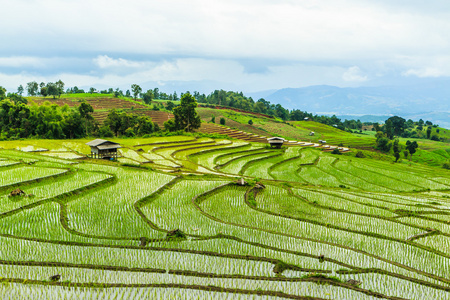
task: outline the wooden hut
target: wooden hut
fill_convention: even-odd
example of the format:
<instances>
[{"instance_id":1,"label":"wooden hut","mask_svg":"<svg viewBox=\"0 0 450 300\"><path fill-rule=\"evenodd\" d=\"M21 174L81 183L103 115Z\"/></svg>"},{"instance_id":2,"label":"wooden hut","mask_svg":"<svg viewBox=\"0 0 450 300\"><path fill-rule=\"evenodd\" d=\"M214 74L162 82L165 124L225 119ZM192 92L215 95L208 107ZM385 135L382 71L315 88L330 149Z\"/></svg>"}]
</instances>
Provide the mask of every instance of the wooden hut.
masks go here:
<instances>
[{"instance_id":1,"label":"wooden hut","mask_svg":"<svg viewBox=\"0 0 450 300\"><path fill-rule=\"evenodd\" d=\"M91 147L91 157L94 158L117 158L117 149L122 147L117 143L106 140L100 139L96 139L92 141L91 141L85 144Z\"/></svg>"},{"instance_id":2,"label":"wooden hut","mask_svg":"<svg viewBox=\"0 0 450 300\"><path fill-rule=\"evenodd\" d=\"M285 140L284 138L278 137L274 137L272 138L268 138L267 140L269 143L271 147L276 148L281 148Z\"/></svg>"}]
</instances>

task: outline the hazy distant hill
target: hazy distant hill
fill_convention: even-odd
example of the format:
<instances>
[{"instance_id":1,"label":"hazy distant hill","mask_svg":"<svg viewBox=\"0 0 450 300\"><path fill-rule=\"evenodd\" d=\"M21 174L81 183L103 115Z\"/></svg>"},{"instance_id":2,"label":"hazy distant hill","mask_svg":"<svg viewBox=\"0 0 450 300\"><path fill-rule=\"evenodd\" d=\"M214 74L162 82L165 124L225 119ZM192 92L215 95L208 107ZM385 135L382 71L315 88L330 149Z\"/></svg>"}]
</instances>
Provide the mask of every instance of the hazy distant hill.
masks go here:
<instances>
[{"instance_id":1,"label":"hazy distant hill","mask_svg":"<svg viewBox=\"0 0 450 300\"><path fill-rule=\"evenodd\" d=\"M450 128L450 84L447 82L433 82L431 83L409 86L342 88L324 85L299 88L287 88L278 90L266 96L265 99L273 103L279 103L287 108L301 110L321 114L352 115L399 115L406 118L425 118L446 127Z\"/></svg>"}]
</instances>

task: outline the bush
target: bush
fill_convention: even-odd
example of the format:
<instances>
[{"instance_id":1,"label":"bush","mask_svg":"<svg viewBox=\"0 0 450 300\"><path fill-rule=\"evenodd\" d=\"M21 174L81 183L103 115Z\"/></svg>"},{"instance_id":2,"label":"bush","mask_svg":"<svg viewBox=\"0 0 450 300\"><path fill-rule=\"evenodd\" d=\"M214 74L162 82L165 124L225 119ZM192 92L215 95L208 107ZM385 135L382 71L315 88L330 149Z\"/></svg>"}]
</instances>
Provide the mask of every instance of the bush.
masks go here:
<instances>
[{"instance_id":1,"label":"bush","mask_svg":"<svg viewBox=\"0 0 450 300\"><path fill-rule=\"evenodd\" d=\"M392 144L388 138L386 137L381 137L377 139L377 149L382 151L385 152L389 152L392 146Z\"/></svg>"},{"instance_id":2,"label":"bush","mask_svg":"<svg viewBox=\"0 0 450 300\"><path fill-rule=\"evenodd\" d=\"M358 158L365 158L365 156L363 152L362 151L358 151L355 156Z\"/></svg>"},{"instance_id":3,"label":"bush","mask_svg":"<svg viewBox=\"0 0 450 300\"><path fill-rule=\"evenodd\" d=\"M248 122L249 125L253 125L253 121L250 119Z\"/></svg>"},{"instance_id":4,"label":"bush","mask_svg":"<svg viewBox=\"0 0 450 300\"><path fill-rule=\"evenodd\" d=\"M129 127L131 128L127 128L125 131L125 136L130 137L135 137L135 133L133 128Z\"/></svg>"},{"instance_id":5,"label":"bush","mask_svg":"<svg viewBox=\"0 0 450 300\"><path fill-rule=\"evenodd\" d=\"M225 118L220 118L220 123L221 125L225 125L226 121L225 122Z\"/></svg>"},{"instance_id":6,"label":"bush","mask_svg":"<svg viewBox=\"0 0 450 300\"><path fill-rule=\"evenodd\" d=\"M444 169L450 170L450 161L448 161L444 163L443 166Z\"/></svg>"},{"instance_id":7,"label":"bush","mask_svg":"<svg viewBox=\"0 0 450 300\"><path fill-rule=\"evenodd\" d=\"M335 154L336 154L340 155L341 153L339 149L337 148L336 148L330 153Z\"/></svg>"},{"instance_id":8,"label":"bush","mask_svg":"<svg viewBox=\"0 0 450 300\"><path fill-rule=\"evenodd\" d=\"M165 130L171 132L176 131L176 125L174 120L172 119L170 119L164 122L164 126Z\"/></svg>"},{"instance_id":9,"label":"bush","mask_svg":"<svg viewBox=\"0 0 450 300\"><path fill-rule=\"evenodd\" d=\"M100 137L107 137L109 138L114 136L114 134L112 130L111 130L109 126L103 125L104 126L100 127L98 133Z\"/></svg>"}]
</instances>

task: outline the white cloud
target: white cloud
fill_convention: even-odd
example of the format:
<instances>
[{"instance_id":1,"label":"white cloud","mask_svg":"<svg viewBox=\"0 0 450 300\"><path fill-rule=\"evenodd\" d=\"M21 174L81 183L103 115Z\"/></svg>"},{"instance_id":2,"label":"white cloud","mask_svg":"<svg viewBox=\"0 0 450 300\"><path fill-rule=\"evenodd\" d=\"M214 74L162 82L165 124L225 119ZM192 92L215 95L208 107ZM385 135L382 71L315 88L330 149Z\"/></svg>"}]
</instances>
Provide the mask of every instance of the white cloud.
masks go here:
<instances>
[{"instance_id":1,"label":"white cloud","mask_svg":"<svg viewBox=\"0 0 450 300\"><path fill-rule=\"evenodd\" d=\"M31 49L48 50L50 45L56 51L87 51L114 53L163 54L227 58L244 57L279 58L296 60L377 58L396 53L407 55L415 52L448 51L450 46L447 33L450 28L448 11L432 15L398 10L387 5L374 4L352 0L334 1L330 0L316 1L269 1L249 0L245 1L229 0L155 1L133 0L125 2L117 0L79 1L67 1L45 0L37 1L17 0L5 6L0 24L3 29L2 33L11 42L1 47L6 51L12 45L25 45ZM22 9L26 2L27 10Z\"/></svg>"},{"instance_id":2,"label":"white cloud","mask_svg":"<svg viewBox=\"0 0 450 300\"><path fill-rule=\"evenodd\" d=\"M342 77L345 81L356 82L362 82L367 81L367 76L363 75L359 67L358 66L354 66L349 68L348 69L342 76Z\"/></svg>"},{"instance_id":3,"label":"white cloud","mask_svg":"<svg viewBox=\"0 0 450 300\"><path fill-rule=\"evenodd\" d=\"M22 67L42 67L44 64L43 60L40 59L36 57L20 56L12 56L8 57L0 57L0 67L11 67L15 68Z\"/></svg>"},{"instance_id":4,"label":"white cloud","mask_svg":"<svg viewBox=\"0 0 450 300\"><path fill-rule=\"evenodd\" d=\"M137 68L141 68L145 66L146 64L142 62L133 61L121 58L115 59L110 57L106 55L99 55L93 60L96 65L103 69L108 68Z\"/></svg>"},{"instance_id":5,"label":"white cloud","mask_svg":"<svg viewBox=\"0 0 450 300\"><path fill-rule=\"evenodd\" d=\"M410 69L402 73L403 76L416 76L421 78L430 77L438 77L446 75L450 75L442 71L437 68L426 68L422 69Z\"/></svg>"}]
</instances>

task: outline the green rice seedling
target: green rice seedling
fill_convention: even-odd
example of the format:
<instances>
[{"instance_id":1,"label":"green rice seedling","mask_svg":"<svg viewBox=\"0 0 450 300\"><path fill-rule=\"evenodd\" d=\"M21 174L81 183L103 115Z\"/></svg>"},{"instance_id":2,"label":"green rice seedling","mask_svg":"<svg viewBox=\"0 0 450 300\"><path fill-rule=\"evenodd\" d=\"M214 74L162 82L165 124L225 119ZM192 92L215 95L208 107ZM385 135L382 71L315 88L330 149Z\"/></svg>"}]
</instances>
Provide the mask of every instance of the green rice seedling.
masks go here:
<instances>
[{"instance_id":1,"label":"green rice seedling","mask_svg":"<svg viewBox=\"0 0 450 300\"><path fill-rule=\"evenodd\" d=\"M339 187L343 183L340 181L335 177L321 170L313 165L314 166L302 166L298 172L299 176L307 182L314 185L318 185L335 187Z\"/></svg>"},{"instance_id":2,"label":"green rice seedling","mask_svg":"<svg viewBox=\"0 0 450 300\"><path fill-rule=\"evenodd\" d=\"M252 146L246 149L239 149L239 151L237 151L222 153L214 157L213 162L216 165L222 165L234 159L242 157L246 155L260 153L268 152L268 150L262 147L253 145Z\"/></svg>"},{"instance_id":3,"label":"green rice seedling","mask_svg":"<svg viewBox=\"0 0 450 300\"><path fill-rule=\"evenodd\" d=\"M380 192L385 192L392 191L391 189L373 184L359 178L350 173L345 172L336 168L333 164L338 161L335 157L325 156L321 156L317 164L317 168L334 177L338 180L345 185L348 185L360 189L373 191Z\"/></svg>"},{"instance_id":4,"label":"green rice seedling","mask_svg":"<svg viewBox=\"0 0 450 300\"><path fill-rule=\"evenodd\" d=\"M429 235L431 236L426 236L422 238L415 240L414 241L414 242L434 249L438 251L445 251L450 248L450 237L447 235Z\"/></svg>"},{"instance_id":5,"label":"green rice seedling","mask_svg":"<svg viewBox=\"0 0 450 300\"><path fill-rule=\"evenodd\" d=\"M185 149L179 149L174 153L172 155L175 159L182 160L187 160L190 155L198 153L199 151L203 151L217 148L218 147L222 149L228 147L233 146L233 144L230 140L222 139L217 139L213 145L204 145L193 148Z\"/></svg>"},{"instance_id":6,"label":"green rice seedling","mask_svg":"<svg viewBox=\"0 0 450 300\"><path fill-rule=\"evenodd\" d=\"M77 159L85 158L85 156L82 156L72 152L44 152L39 154L41 155L60 158L72 160Z\"/></svg>"},{"instance_id":7,"label":"green rice seedling","mask_svg":"<svg viewBox=\"0 0 450 300\"><path fill-rule=\"evenodd\" d=\"M267 211L287 216L301 219L341 228L363 233L367 232L400 239L405 239L410 236L421 232L417 228L413 228L406 225L395 223L389 220L382 219L339 211L328 210L318 208L310 203L306 203L295 197L290 195L284 190L280 188L268 185L264 191L257 198L258 208Z\"/></svg>"},{"instance_id":8,"label":"green rice seedling","mask_svg":"<svg viewBox=\"0 0 450 300\"><path fill-rule=\"evenodd\" d=\"M8 158L14 160L19 160L28 163L32 163L38 161L42 161L51 162L69 165L75 163L75 162L68 160L59 159L34 153L30 153L12 150L0 150L0 157L3 157Z\"/></svg>"},{"instance_id":9,"label":"green rice seedling","mask_svg":"<svg viewBox=\"0 0 450 300\"><path fill-rule=\"evenodd\" d=\"M426 272L440 276L447 276L448 272L445 268L450 265L450 259L428 251L409 245L400 242L371 237L370 235L348 233L324 226L323 227L309 223L268 215L252 210L247 206L243 205L243 191L238 188L230 188L227 192L227 198L219 193L209 197L207 201L203 201L201 205L204 210L216 218L232 224L239 224L246 227L257 228L266 232L273 232L282 235L290 235L301 238L309 238L325 242L329 242L373 254L385 260L390 260L408 266L412 266L420 269ZM423 265L419 262L425 259L434 262L432 263ZM389 253L403 253L397 257L392 257Z\"/></svg>"},{"instance_id":10,"label":"green rice seedling","mask_svg":"<svg viewBox=\"0 0 450 300\"><path fill-rule=\"evenodd\" d=\"M354 167L353 162L345 161L338 161L335 165L337 169L344 171L344 172L349 173L366 181L370 183L390 189L394 189L396 191L412 191L421 189L413 185L391 178L366 170L360 164L359 167Z\"/></svg>"},{"instance_id":11,"label":"green rice seedling","mask_svg":"<svg viewBox=\"0 0 450 300\"><path fill-rule=\"evenodd\" d=\"M49 199L68 193L83 189L107 180L108 179L112 178L112 176L107 174L91 172L80 170L74 174L38 183L34 185L28 186L24 189L27 194L33 196L22 197L15 199L8 197L9 193L10 192L0 193L0 213L5 213L33 203Z\"/></svg>"},{"instance_id":12,"label":"green rice seedling","mask_svg":"<svg viewBox=\"0 0 450 300\"><path fill-rule=\"evenodd\" d=\"M3 187L36 180L62 174L67 172L67 170L60 169L44 168L35 167L29 166L16 168L14 169L0 170L0 187Z\"/></svg>"},{"instance_id":13,"label":"green rice seedling","mask_svg":"<svg viewBox=\"0 0 450 300\"><path fill-rule=\"evenodd\" d=\"M5 160L0 160L0 167L4 167L9 166L20 164L20 162L19 161L9 160L3 159Z\"/></svg>"},{"instance_id":14,"label":"green rice seedling","mask_svg":"<svg viewBox=\"0 0 450 300\"><path fill-rule=\"evenodd\" d=\"M265 157L269 157L274 155L274 153L270 151L266 152L260 153L257 154L253 154L248 156L243 156L239 158L236 158L231 161L228 161L227 165L224 166L219 169L221 172L233 174L239 174L244 165L248 163L249 161Z\"/></svg>"},{"instance_id":15,"label":"green rice seedling","mask_svg":"<svg viewBox=\"0 0 450 300\"><path fill-rule=\"evenodd\" d=\"M376 174L380 174L399 181L415 186L419 189L446 189L450 187L436 182L431 181L427 179L422 176L417 176L413 171L405 172L406 171L399 172L395 171L390 168L384 167L385 168L379 167L372 167L365 163L353 161L352 165L359 168L370 171Z\"/></svg>"},{"instance_id":16,"label":"green rice seedling","mask_svg":"<svg viewBox=\"0 0 450 300\"><path fill-rule=\"evenodd\" d=\"M147 162L148 160L148 159L140 155L140 154L133 150L125 148L122 148L118 150L120 151L120 152L123 157L136 162L140 163Z\"/></svg>"},{"instance_id":17,"label":"green rice seedling","mask_svg":"<svg viewBox=\"0 0 450 300\"><path fill-rule=\"evenodd\" d=\"M136 212L133 205L136 201L149 196L162 186L174 178L173 176L158 173L150 171L84 164L79 167L94 171L106 171L116 176L117 182L113 185L107 187L98 192L79 197L71 201L67 205L67 210L69 223L72 229L88 234L106 237L137 238L144 236L150 237L156 235L161 236L149 227Z\"/></svg>"}]
</instances>

